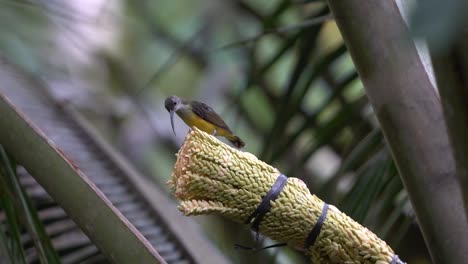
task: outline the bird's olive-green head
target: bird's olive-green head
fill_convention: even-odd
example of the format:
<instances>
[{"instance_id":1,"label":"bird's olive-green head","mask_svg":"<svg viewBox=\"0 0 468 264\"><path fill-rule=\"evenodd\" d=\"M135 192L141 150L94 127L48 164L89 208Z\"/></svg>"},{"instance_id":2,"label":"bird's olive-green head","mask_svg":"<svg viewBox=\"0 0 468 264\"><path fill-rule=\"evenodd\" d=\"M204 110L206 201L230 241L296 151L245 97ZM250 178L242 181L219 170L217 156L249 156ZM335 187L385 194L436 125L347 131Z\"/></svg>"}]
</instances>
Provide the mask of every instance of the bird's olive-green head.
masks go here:
<instances>
[{"instance_id":1,"label":"bird's olive-green head","mask_svg":"<svg viewBox=\"0 0 468 264\"><path fill-rule=\"evenodd\" d=\"M165 101L165 107L170 114L170 117L172 129L174 133L174 135L176 135L174 127L174 112L175 112L182 108L184 103L182 99L176 96L172 95L172 96L167 97Z\"/></svg>"}]
</instances>

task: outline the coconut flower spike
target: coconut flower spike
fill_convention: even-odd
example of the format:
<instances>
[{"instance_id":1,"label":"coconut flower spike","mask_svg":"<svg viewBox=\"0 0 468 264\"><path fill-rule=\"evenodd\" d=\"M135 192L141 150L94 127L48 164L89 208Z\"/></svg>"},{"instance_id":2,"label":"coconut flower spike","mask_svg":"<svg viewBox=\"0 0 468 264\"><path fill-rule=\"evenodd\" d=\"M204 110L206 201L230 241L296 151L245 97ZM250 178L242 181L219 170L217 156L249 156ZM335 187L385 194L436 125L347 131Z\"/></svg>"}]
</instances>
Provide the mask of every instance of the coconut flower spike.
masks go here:
<instances>
[{"instance_id":1,"label":"coconut flower spike","mask_svg":"<svg viewBox=\"0 0 468 264\"><path fill-rule=\"evenodd\" d=\"M310 257L312 263L328 263L399 264L403 263L388 245L373 233L340 211L334 205L329 205L310 193L306 186L301 180L283 175L275 168L257 159L253 154L242 152L227 145L210 135L195 128L190 131L177 155L177 159L169 184L180 201L179 209L185 215L218 214L240 223L250 224L254 230L275 240L286 243L290 246L303 251Z\"/></svg>"}]
</instances>

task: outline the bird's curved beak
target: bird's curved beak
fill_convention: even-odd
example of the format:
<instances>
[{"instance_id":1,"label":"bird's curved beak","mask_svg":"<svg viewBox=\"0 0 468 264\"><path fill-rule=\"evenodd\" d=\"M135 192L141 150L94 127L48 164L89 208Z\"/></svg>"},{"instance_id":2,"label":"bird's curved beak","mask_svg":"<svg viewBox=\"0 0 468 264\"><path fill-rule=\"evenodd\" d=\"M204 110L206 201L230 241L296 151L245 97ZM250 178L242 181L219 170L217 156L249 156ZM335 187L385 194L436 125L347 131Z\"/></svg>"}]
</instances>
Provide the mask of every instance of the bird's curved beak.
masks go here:
<instances>
[{"instance_id":1,"label":"bird's curved beak","mask_svg":"<svg viewBox=\"0 0 468 264\"><path fill-rule=\"evenodd\" d=\"M174 110L170 110L172 111L169 111L170 115L171 126L173 131L174 135L176 135L174 125Z\"/></svg>"}]
</instances>

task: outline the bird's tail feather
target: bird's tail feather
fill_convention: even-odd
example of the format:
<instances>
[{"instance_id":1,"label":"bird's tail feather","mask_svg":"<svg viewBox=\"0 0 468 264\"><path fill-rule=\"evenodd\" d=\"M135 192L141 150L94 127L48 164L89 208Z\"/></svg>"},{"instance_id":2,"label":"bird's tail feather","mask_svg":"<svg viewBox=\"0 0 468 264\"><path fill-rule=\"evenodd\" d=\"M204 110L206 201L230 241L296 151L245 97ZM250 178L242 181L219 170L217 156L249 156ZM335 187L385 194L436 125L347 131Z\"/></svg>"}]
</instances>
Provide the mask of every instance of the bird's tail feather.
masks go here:
<instances>
[{"instance_id":1,"label":"bird's tail feather","mask_svg":"<svg viewBox=\"0 0 468 264\"><path fill-rule=\"evenodd\" d=\"M244 147L245 146L245 142L238 137L237 136L233 136L227 139L237 148L239 148L239 149Z\"/></svg>"}]
</instances>

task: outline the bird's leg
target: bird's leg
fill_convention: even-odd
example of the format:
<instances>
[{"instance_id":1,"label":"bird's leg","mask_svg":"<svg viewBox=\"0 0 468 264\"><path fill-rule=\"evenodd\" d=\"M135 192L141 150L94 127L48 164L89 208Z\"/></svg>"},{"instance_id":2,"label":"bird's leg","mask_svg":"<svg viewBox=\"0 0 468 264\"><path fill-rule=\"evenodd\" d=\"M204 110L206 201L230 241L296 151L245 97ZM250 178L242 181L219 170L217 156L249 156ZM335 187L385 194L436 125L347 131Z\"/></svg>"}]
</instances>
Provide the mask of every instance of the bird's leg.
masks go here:
<instances>
[{"instance_id":1,"label":"bird's leg","mask_svg":"<svg viewBox=\"0 0 468 264\"><path fill-rule=\"evenodd\" d=\"M214 136L216 136L217 130L215 128L212 134Z\"/></svg>"}]
</instances>

